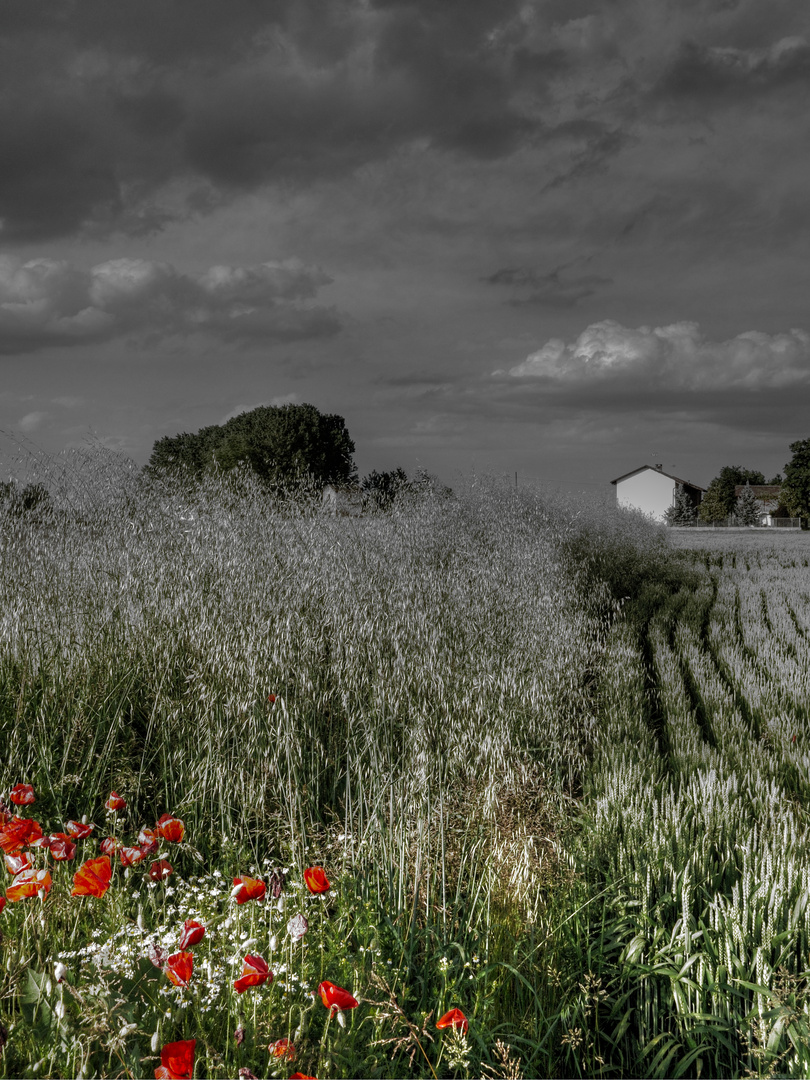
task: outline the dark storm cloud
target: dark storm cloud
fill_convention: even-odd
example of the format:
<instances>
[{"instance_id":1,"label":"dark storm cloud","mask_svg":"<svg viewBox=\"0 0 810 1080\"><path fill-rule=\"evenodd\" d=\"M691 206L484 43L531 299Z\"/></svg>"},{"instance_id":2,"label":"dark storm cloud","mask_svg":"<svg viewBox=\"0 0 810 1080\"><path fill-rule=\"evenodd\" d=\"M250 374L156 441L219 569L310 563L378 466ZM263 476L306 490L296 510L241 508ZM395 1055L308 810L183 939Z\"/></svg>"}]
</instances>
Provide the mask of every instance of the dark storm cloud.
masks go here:
<instances>
[{"instance_id":1,"label":"dark storm cloud","mask_svg":"<svg viewBox=\"0 0 810 1080\"><path fill-rule=\"evenodd\" d=\"M84 272L69 262L50 259L18 260L0 257L0 353L31 352L49 345L73 345L125 336L157 338L201 333L227 342L284 341L331 336L341 328L335 311L312 303L320 287L331 280L323 272L294 260L241 267L219 265L197 275L183 275L170 264L141 259L120 258L101 263Z\"/></svg>"},{"instance_id":2,"label":"dark storm cloud","mask_svg":"<svg viewBox=\"0 0 810 1080\"><path fill-rule=\"evenodd\" d=\"M412 140L486 161L509 155L542 126L512 99L518 83L512 59L516 43L498 38L519 10L515 1L367 4L354 0L326 4L312 0L278 0L274 3L146 0L136 5L111 5L104 0L75 0L66 4L20 10L20 4L0 8L0 220L4 239L12 241L66 235L81 229L139 231L160 226L173 211L160 206L159 187L173 178L209 181L222 192L207 196L211 206L235 189L250 189L271 181L333 179Z\"/></svg>"},{"instance_id":3,"label":"dark storm cloud","mask_svg":"<svg viewBox=\"0 0 810 1080\"><path fill-rule=\"evenodd\" d=\"M0 108L0 132L2 139L0 158L0 237L11 239L47 237L71 232L95 212L114 213L121 208L119 190L111 162L97 156L97 139L80 117L67 108L60 108L56 101L35 109L29 106Z\"/></svg>"},{"instance_id":4,"label":"dark storm cloud","mask_svg":"<svg viewBox=\"0 0 810 1080\"><path fill-rule=\"evenodd\" d=\"M389 160L403 147L468 163L472 172L526 151L521 168L539 177L536 199L601 177L632 152L667 111L692 110L709 124L712 110L740 97L804 87L810 73L804 14L784 0L773 0L767 19L750 4L693 4L671 0L630 0L607 4L589 0L315 0L141 0L136 4L110 4L108 0L67 0L53 5L0 4L0 237L12 242L90 232L144 233L174 218L203 214L237 194L267 184L298 185L338 180L366 163Z\"/></svg>"}]
</instances>

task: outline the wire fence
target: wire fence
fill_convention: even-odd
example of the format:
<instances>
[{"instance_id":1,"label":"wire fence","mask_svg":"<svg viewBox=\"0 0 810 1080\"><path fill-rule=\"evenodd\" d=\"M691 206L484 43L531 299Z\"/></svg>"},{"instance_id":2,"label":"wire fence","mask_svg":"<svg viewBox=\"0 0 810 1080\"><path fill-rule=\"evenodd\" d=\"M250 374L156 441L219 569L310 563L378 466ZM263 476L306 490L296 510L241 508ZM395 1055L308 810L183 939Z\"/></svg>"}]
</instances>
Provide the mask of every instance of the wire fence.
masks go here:
<instances>
[{"instance_id":1,"label":"wire fence","mask_svg":"<svg viewBox=\"0 0 810 1080\"><path fill-rule=\"evenodd\" d=\"M733 515L727 517L716 521L708 522L697 519L693 521L679 523L672 527L716 528L791 529L801 529L801 517L770 517L766 520L755 524L750 524Z\"/></svg>"}]
</instances>

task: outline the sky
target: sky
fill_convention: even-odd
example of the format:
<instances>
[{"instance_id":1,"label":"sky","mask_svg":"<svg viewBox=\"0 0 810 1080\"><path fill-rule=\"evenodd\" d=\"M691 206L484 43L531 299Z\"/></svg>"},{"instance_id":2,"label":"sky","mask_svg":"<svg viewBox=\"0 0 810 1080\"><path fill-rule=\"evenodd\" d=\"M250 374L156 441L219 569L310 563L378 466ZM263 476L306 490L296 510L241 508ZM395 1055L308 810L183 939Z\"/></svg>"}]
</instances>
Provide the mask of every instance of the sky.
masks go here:
<instances>
[{"instance_id":1,"label":"sky","mask_svg":"<svg viewBox=\"0 0 810 1080\"><path fill-rule=\"evenodd\" d=\"M144 465L156 439L213 424L260 405L308 403L346 418L359 470L424 467L447 481L472 471L595 490L647 463L703 486L727 463L762 470L769 480L790 458L789 443L810 437L810 108L810 7L802 0L230 0L63 0L58 5L6 0L0 13L0 453L20 443L50 453L99 441Z\"/></svg>"}]
</instances>

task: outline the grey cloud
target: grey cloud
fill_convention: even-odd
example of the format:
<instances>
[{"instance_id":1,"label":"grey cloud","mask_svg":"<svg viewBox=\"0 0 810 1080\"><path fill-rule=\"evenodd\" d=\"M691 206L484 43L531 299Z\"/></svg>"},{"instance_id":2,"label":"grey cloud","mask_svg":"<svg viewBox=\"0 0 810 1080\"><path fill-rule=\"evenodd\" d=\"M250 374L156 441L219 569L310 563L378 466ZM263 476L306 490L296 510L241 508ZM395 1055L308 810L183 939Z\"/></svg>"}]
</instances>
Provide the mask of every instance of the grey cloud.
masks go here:
<instances>
[{"instance_id":1,"label":"grey cloud","mask_svg":"<svg viewBox=\"0 0 810 1080\"><path fill-rule=\"evenodd\" d=\"M594 274L585 274L563 277L564 267L560 267L546 274L540 274L530 267L502 268L484 279L488 284L510 286L517 292L508 301L514 307L529 305L559 309L574 307L583 300L595 294L599 288L612 283L612 279Z\"/></svg>"},{"instance_id":2,"label":"grey cloud","mask_svg":"<svg viewBox=\"0 0 810 1080\"><path fill-rule=\"evenodd\" d=\"M77 344L129 335L159 337L200 333L235 343L253 340L284 341L334 335L341 327L336 311L311 303L319 288L330 280L321 270L305 266L299 261L269 262L247 267L215 266L198 276L184 275L169 264L147 260L123 258L107 261L84 271L63 260L36 259L25 262L0 258L0 353L33 351L50 344Z\"/></svg>"},{"instance_id":3,"label":"grey cloud","mask_svg":"<svg viewBox=\"0 0 810 1080\"><path fill-rule=\"evenodd\" d=\"M735 102L743 95L777 89L794 84L807 83L810 78L810 46L803 36L789 36L781 39L766 47L742 49L729 46L709 46L693 41L684 42L677 56L663 77L657 89L660 94L698 98L728 98Z\"/></svg>"}]
</instances>

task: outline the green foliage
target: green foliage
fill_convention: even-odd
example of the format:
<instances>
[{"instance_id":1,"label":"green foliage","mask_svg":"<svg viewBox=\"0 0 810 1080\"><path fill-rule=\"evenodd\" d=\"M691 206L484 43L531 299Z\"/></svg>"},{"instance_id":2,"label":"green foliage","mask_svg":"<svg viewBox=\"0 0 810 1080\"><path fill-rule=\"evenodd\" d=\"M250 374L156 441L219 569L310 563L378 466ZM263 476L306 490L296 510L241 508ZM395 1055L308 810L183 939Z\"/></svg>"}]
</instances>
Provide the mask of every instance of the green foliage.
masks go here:
<instances>
[{"instance_id":1,"label":"green foliage","mask_svg":"<svg viewBox=\"0 0 810 1080\"><path fill-rule=\"evenodd\" d=\"M409 490L411 486L406 473L400 466L393 470L381 472L374 470L364 477L360 484L364 495L364 506L369 509L380 511L387 511L392 508L396 500Z\"/></svg>"},{"instance_id":2,"label":"green foliage","mask_svg":"<svg viewBox=\"0 0 810 1080\"><path fill-rule=\"evenodd\" d=\"M718 484L713 480L704 494L698 510L698 520L704 523L711 523L725 520L729 513L728 507L729 503L726 495Z\"/></svg>"},{"instance_id":3,"label":"green foliage","mask_svg":"<svg viewBox=\"0 0 810 1080\"><path fill-rule=\"evenodd\" d=\"M198 480L217 469L227 472L241 465L246 466L267 486L273 489L288 488L309 481L320 487L326 484L352 484L357 476L352 456L355 448L341 416L321 414L312 404L277 406L263 406L232 418L224 424L206 427L194 434L186 433L160 439L155 443L147 468L148 474L154 476L169 473L184 474Z\"/></svg>"},{"instance_id":4,"label":"green foliage","mask_svg":"<svg viewBox=\"0 0 810 1080\"><path fill-rule=\"evenodd\" d=\"M735 466L725 466L711 482L704 496L699 509L699 517L701 521L708 523L722 520L733 513L735 504L735 487L749 483L757 485L765 483L764 473Z\"/></svg>"},{"instance_id":5,"label":"green foliage","mask_svg":"<svg viewBox=\"0 0 810 1080\"><path fill-rule=\"evenodd\" d=\"M668 508L664 515L666 523L673 527L682 527L694 525L697 514L697 509L682 485L678 485L672 506Z\"/></svg>"},{"instance_id":6,"label":"green foliage","mask_svg":"<svg viewBox=\"0 0 810 1080\"><path fill-rule=\"evenodd\" d=\"M734 511L735 518L740 525L747 526L756 526L761 524L763 513L758 501L749 484L748 483L741 494L736 500Z\"/></svg>"},{"instance_id":7,"label":"green foliage","mask_svg":"<svg viewBox=\"0 0 810 1080\"><path fill-rule=\"evenodd\" d=\"M795 441L789 447L793 455L792 459L785 467L785 479L782 486L781 499L791 516L802 517L803 526L807 527L810 516L810 439Z\"/></svg>"},{"instance_id":8,"label":"green foliage","mask_svg":"<svg viewBox=\"0 0 810 1080\"><path fill-rule=\"evenodd\" d=\"M46 486L40 482L32 482L21 487L14 480L0 484L0 507L13 514L28 514L40 517L48 516L52 508L52 502L50 494Z\"/></svg>"}]
</instances>

